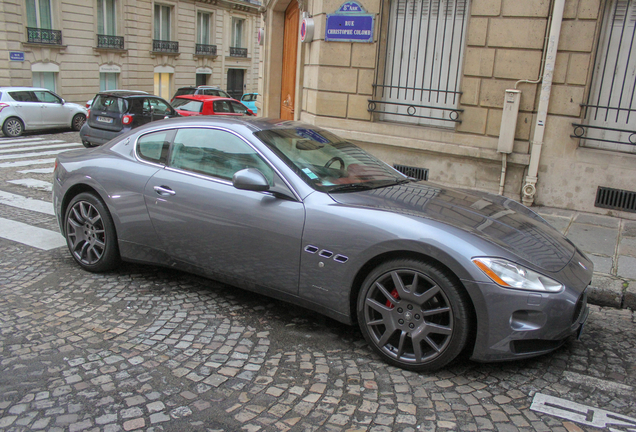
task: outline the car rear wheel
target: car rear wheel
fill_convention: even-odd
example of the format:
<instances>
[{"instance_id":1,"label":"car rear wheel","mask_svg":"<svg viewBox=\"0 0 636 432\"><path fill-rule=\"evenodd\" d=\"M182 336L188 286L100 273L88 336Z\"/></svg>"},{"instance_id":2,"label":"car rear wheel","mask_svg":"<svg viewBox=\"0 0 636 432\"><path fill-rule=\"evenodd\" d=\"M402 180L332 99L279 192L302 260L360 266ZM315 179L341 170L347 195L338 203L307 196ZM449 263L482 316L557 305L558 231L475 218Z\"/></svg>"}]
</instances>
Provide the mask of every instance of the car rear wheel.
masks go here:
<instances>
[{"instance_id":1,"label":"car rear wheel","mask_svg":"<svg viewBox=\"0 0 636 432\"><path fill-rule=\"evenodd\" d=\"M405 369L423 371L439 369L453 360L462 350L466 343L470 325L470 310L467 295L456 279L434 265L420 261L408 259L401 259L387 262L379 266L368 275L359 294L357 310L359 325L364 336L373 349L387 362Z\"/></svg>"},{"instance_id":2,"label":"car rear wheel","mask_svg":"<svg viewBox=\"0 0 636 432\"><path fill-rule=\"evenodd\" d=\"M77 114L73 117L72 122L72 129L76 131L79 131L82 127L86 121L86 116L83 114Z\"/></svg>"},{"instance_id":3,"label":"car rear wheel","mask_svg":"<svg viewBox=\"0 0 636 432\"><path fill-rule=\"evenodd\" d=\"M92 272L102 272L115 268L119 263L119 254L115 229L112 217L101 200L92 193L82 193L73 198L67 208L65 218L65 229L67 244L72 256L81 267Z\"/></svg>"},{"instance_id":4,"label":"car rear wheel","mask_svg":"<svg viewBox=\"0 0 636 432\"><path fill-rule=\"evenodd\" d=\"M17 137L21 135L24 131L24 124L19 118L15 117L10 117L4 122L2 130L5 136L10 137Z\"/></svg>"}]
</instances>

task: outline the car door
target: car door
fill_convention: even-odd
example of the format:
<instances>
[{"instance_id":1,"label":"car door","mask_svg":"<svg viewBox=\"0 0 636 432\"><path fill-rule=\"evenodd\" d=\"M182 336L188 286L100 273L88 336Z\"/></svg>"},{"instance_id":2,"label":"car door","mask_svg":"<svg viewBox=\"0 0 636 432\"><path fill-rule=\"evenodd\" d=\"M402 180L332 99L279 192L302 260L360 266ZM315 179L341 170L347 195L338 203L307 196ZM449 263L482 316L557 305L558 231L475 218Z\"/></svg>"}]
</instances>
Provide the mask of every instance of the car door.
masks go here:
<instances>
[{"instance_id":1,"label":"car door","mask_svg":"<svg viewBox=\"0 0 636 432\"><path fill-rule=\"evenodd\" d=\"M163 100L158 98L147 98L148 103L150 107L150 121L152 121L178 116L175 110Z\"/></svg>"},{"instance_id":2,"label":"car door","mask_svg":"<svg viewBox=\"0 0 636 432\"><path fill-rule=\"evenodd\" d=\"M296 295L298 287L301 241L305 212L302 201L278 198L268 193L235 189L231 180L235 172L245 168L258 168L267 178L271 185L286 187L283 181L256 151L244 140L228 131L209 128L188 128L177 131L172 147L168 168L158 171L147 183L144 194L150 218L165 250L178 260L199 267L211 276L218 275L250 285L260 285Z\"/></svg>"},{"instance_id":3,"label":"car door","mask_svg":"<svg viewBox=\"0 0 636 432\"><path fill-rule=\"evenodd\" d=\"M70 126L71 122L70 111L65 108L61 98L48 91L34 91L34 94L41 104L42 122L42 127L59 127Z\"/></svg>"},{"instance_id":4,"label":"car door","mask_svg":"<svg viewBox=\"0 0 636 432\"><path fill-rule=\"evenodd\" d=\"M10 91L9 94L15 102L12 105L16 113L24 123L26 129L31 129L40 128L42 124L42 109L41 104L35 95L33 91Z\"/></svg>"}]
</instances>

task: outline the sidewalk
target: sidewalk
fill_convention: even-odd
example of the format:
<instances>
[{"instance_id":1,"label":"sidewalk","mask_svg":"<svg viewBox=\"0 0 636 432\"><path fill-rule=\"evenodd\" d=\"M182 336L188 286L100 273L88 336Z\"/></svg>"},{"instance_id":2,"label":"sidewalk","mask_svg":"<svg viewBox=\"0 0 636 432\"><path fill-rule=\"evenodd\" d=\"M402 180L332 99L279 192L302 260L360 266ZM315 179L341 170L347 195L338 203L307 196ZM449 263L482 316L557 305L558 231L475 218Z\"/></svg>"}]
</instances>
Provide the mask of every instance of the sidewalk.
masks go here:
<instances>
[{"instance_id":1,"label":"sidewalk","mask_svg":"<svg viewBox=\"0 0 636 432\"><path fill-rule=\"evenodd\" d=\"M588 292L588 301L593 304L618 308L630 308L636 311L636 221L621 218L546 207L533 207L532 209L540 215L554 227L565 235L594 262L594 276Z\"/></svg>"}]
</instances>

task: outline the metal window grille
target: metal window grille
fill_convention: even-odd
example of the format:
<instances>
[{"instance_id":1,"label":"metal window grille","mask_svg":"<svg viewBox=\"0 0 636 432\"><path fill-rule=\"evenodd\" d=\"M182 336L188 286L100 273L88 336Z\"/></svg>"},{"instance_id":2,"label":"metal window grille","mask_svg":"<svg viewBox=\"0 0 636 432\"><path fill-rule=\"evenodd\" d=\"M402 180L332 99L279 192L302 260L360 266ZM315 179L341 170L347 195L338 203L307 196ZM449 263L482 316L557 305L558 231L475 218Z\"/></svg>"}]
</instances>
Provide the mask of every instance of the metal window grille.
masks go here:
<instances>
[{"instance_id":1,"label":"metal window grille","mask_svg":"<svg viewBox=\"0 0 636 432\"><path fill-rule=\"evenodd\" d=\"M460 94L459 87L460 74L468 14L468 0L390 0L382 3L381 20L382 40L377 63L377 72L374 87L374 98L369 101L369 111L379 113L379 119L447 127L461 121L458 106Z\"/></svg>"},{"instance_id":2,"label":"metal window grille","mask_svg":"<svg viewBox=\"0 0 636 432\"><path fill-rule=\"evenodd\" d=\"M600 40L597 48L595 65L590 92L586 103L582 104L584 111L584 120L580 123L574 123L574 132L572 137L581 138L581 146L631 153L636 153L636 0L613 0L608 2Z\"/></svg>"}]
</instances>

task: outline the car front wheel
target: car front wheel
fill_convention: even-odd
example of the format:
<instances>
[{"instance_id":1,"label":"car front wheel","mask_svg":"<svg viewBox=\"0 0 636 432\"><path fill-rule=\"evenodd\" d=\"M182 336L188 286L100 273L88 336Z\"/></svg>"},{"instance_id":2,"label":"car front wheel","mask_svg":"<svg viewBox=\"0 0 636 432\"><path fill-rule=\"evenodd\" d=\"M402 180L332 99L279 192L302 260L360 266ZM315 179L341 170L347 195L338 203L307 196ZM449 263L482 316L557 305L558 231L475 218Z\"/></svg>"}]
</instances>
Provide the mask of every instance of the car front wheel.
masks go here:
<instances>
[{"instance_id":1,"label":"car front wheel","mask_svg":"<svg viewBox=\"0 0 636 432\"><path fill-rule=\"evenodd\" d=\"M65 229L67 244L73 257L80 266L91 272L102 272L115 268L119 262L119 255L115 228L110 214L101 200L92 193L81 193L74 198L67 207L65 218Z\"/></svg>"},{"instance_id":2,"label":"car front wheel","mask_svg":"<svg viewBox=\"0 0 636 432\"><path fill-rule=\"evenodd\" d=\"M83 114L77 114L73 117L72 122L72 129L76 131L79 131L82 127L86 121L86 116Z\"/></svg>"},{"instance_id":3,"label":"car front wheel","mask_svg":"<svg viewBox=\"0 0 636 432\"><path fill-rule=\"evenodd\" d=\"M4 122L2 130L5 136L10 137L17 137L21 135L24 131L24 124L19 118L15 117L10 117Z\"/></svg>"},{"instance_id":4,"label":"car front wheel","mask_svg":"<svg viewBox=\"0 0 636 432\"><path fill-rule=\"evenodd\" d=\"M471 323L469 300L459 281L439 268L426 262L408 259L401 259L387 262L379 266L368 275L359 294L357 310L359 324L364 337L371 346L385 361L401 368L418 371L428 371L441 368L453 360L465 347Z\"/></svg>"}]
</instances>

